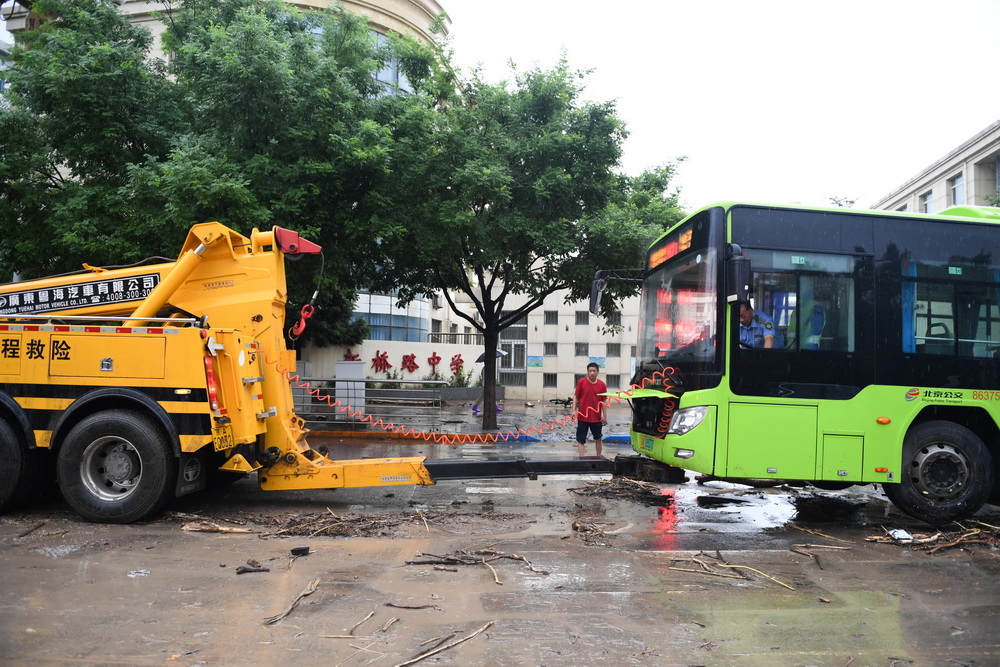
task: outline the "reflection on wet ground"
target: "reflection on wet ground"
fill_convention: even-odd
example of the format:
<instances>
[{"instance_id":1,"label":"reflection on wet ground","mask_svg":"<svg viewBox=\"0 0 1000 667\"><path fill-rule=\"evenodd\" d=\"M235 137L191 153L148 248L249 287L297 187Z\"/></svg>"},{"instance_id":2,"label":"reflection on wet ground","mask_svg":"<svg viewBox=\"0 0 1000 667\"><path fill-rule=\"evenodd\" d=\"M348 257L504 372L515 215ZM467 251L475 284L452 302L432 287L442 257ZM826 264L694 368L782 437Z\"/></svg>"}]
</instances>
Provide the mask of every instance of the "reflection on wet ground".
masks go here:
<instances>
[{"instance_id":1,"label":"reflection on wet ground","mask_svg":"<svg viewBox=\"0 0 1000 667\"><path fill-rule=\"evenodd\" d=\"M473 479L432 485L263 493L252 478L178 500L164 519L125 526L88 524L78 520L60 500L0 520L0 567L6 576L0 596L0 664L284 664L400 664L412 658L432 638L467 636L490 622L489 630L435 658L452 664L572 666L590 664L637 665L1000 665L997 632L1000 562L995 548L983 543L931 552L924 547L867 540L892 528L924 533L929 527L899 514L872 484L835 492L799 485L758 487L719 480L699 480L692 472L685 483L653 485L660 495L655 505L624 494L585 494L575 490L592 483L613 481L609 476L557 475L528 479ZM576 446L570 434L552 441L469 445L311 437L339 459L409 456L474 459L518 456L552 459L576 457ZM196 517L230 527L263 515L271 528L315 517L350 519L356 513L372 523L387 515L421 517L397 534L374 537L308 537L186 531L181 527ZM429 554L481 554L483 548L525 558L459 568L414 563ZM282 610L313 580L320 584L283 622L264 627L262 619ZM250 558L266 563L271 571L237 576L235 569ZM311 555L288 562L289 549L308 544ZM608 443L604 455L631 454L629 445ZM976 518L1000 526L995 506Z\"/></svg>"}]
</instances>

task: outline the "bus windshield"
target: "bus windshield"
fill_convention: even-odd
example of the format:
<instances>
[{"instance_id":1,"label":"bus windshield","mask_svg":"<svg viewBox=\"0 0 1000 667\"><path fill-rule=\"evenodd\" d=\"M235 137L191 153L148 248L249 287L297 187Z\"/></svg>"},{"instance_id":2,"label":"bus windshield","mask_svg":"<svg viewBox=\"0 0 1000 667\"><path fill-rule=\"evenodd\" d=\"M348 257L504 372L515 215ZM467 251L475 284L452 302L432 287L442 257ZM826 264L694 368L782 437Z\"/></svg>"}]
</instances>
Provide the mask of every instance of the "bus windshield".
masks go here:
<instances>
[{"instance_id":1,"label":"bus windshield","mask_svg":"<svg viewBox=\"0 0 1000 667\"><path fill-rule=\"evenodd\" d=\"M701 247L678 255L652 271L644 281L640 309L640 322L638 354L641 363L656 361L666 364L678 364L686 362L709 362L715 359L717 332L718 292L717 285L718 270L716 252L713 248Z\"/></svg>"}]
</instances>

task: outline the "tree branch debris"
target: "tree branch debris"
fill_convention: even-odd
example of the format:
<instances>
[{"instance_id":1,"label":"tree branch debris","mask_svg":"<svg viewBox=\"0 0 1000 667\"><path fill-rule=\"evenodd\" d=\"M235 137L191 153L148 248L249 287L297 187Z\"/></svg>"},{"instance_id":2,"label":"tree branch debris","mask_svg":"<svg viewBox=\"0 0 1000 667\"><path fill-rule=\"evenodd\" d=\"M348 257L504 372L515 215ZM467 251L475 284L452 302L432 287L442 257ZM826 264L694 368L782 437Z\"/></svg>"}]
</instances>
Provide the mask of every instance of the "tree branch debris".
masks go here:
<instances>
[{"instance_id":1,"label":"tree branch debris","mask_svg":"<svg viewBox=\"0 0 1000 667\"><path fill-rule=\"evenodd\" d=\"M566 489L579 495L626 499L651 505L665 506L673 502L673 496L663 496L661 485L619 476L608 480L600 480L588 482L584 486Z\"/></svg>"},{"instance_id":2,"label":"tree branch debris","mask_svg":"<svg viewBox=\"0 0 1000 667\"><path fill-rule=\"evenodd\" d=\"M286 617L295 607L301 599L315 592L320 582L320 579L315 579L307 585L307 587L295 597L289 605L280 614L265 618L263 624L268 625L276 623Z\"/></svg>"},{"instance_id":3,"label":"tree branch debris","mask_svg":"<svg viewBox=\"0 0 1000 667\"><path fill-rule=\"evenodd\" d=\"M1000 547L1000 527L976 520L972 520L965 522L969 527L959 522L953 522L960 530L952 532L939 531L932 533L909 533L900 529L891 530L883 527L884 535L867 536L866 541L904 546L911 546L914 550L920 549L932 554L940 550L958 547L964 548L970 545L979 544L985 545L995 548Z\"/></svg>"},{"instance_id":4,"label":"tree branch debris","mask_svg":"<svg viewBox=\"0 0 1000 667\"><path fill-rule=\"evenodd\" d=\"M495 569L489 563L504 559L517 560L523 562L533 573L548 575L547 571L535 567L523 556L516 554L508 554L489 549L479 549L477 550L461 550L445 555L441 555L426 553L420 553L416 555L417 560L409 560L404 563L410 565L433 565L437 570L440 566L453 565L482 565L488 568L493 575L495 583L503 585Z\"/></svg>"},{"instance_id":5,"label":"tree branch debris","mask_svg":"<svg viewBox=\"0 0 1000 667\"><path fill-rule=\"evenodd\" d=\"M497 622L495 620L489 622L481 628L468 636L445 645L438 648L431 649L407 661L398 664L394 667L405 667L420 661L426 658L449 649L471 639L480 634Z\"/></svg>"},{"instance_id":6,"label":"tree branch debris","mask_svg":"<svg viewBox=\"0 0 1000 667\"><path fill-rule=\"evenodd\" d=\"M751 581L750 577L739 572L735 573L721 572L714 568L727 568L735 570L747 570L758 574L773 582L790 590L796 589L757 569L747 566L731 564L726 563L719 552L714 556L702 552L691 558L671 558L668 563L668 570L681 571L702 574L724 578L733 578ZM674 567L674 563L695 563L699 568L688 568ZM704 560L701 556L719 561L715 563Z\"/></svg>"}]
</instances>

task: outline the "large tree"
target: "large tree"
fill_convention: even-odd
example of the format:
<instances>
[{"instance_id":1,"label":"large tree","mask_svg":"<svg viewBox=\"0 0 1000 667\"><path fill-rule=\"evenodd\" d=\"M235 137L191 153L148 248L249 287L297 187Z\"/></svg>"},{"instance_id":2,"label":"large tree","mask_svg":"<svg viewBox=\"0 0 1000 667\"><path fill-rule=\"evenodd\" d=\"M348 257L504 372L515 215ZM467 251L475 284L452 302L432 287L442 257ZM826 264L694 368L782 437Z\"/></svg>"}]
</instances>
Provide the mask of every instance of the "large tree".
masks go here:
<instances>
[{"instance_id":1,"label":"large tree","mask_svg":"<svg viewBox=\"0 0 1000 667\"><path fill-rule=\"evenodd\" d=\"M680 215L675 194L667 194L673 165L631 179L617 173L626 131L613 103L583 101L584 74L572 70L564 60L553 68L514 72L512 80L490 83L476 70L467 83L458 83L446 57L438 62L438 75L422 79L426 105L410 105L393 126L395 145L388 164L394 177L382 183L372 217L380 230L379 249L387 269L378 275L372 287L397 290L402 301L438 290L455 290L472 299L476 315L468 315L451 303L452 309L484 336L484 429L495 429L496 359L500 332L538 307L554 292L569 289L571 301L586 298L595 269L640 265L644 245ZM507 307L511 295L524 296L522 306Z\"/></svg>"},{"instance_id":2,"label":"large tree","mask_svg":"<svg viewBox=\"0 0 1000 667\"><path fill-rule=\"evenodd\" d=\"M53 18L39 30L21 35L11 72L13 106L0 114L0 221L8 232L0 253L0 273L18 272L27 277L77 268L83 260L97 265L130 262L152 255L172 256L191 223L215 219L244 233L278 224L295 229L326 248L326 273L319 291L319 326L309 328L320 343L356 343L363 337L364 325L351 319L355 286L366 283L371 256L360 250L380 233L364 215L362 203L373 187L388 176L392 117L410 98L388 95L375 76L394 57L390 45L378 42L364 20L341 9L301 13L280 0L188 0L166 16L165 47L172 55L170 66L150 57L150 33L127 22L109 0L37 0L35 10ZM305 272L291 266L293 297L302 302L316 289L314 263ZM420 51L408 49L411 70L419 67Z\"/></svg>"}]
</instances>

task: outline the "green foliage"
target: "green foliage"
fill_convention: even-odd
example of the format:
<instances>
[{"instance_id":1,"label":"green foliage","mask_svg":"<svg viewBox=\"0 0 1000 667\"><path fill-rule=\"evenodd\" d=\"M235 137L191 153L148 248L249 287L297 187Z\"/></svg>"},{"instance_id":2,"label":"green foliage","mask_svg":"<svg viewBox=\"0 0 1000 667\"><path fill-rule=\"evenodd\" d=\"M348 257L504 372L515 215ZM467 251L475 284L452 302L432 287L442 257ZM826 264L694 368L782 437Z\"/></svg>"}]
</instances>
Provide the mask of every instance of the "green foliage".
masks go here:
<instances>
[{"instance_id":1,"label":"green foliage","mask_svg":"<svg viewBox=\"0 0 1000 667\"><path fill-rule=\"evenodd\" d=\"M449 379L449 387L461 388L473 386L473 382L475 375L473 371L466 372L464 367L453 373Z\"/></svg>"},{"instance_id":2,"label":"green foliage","mask_svg":"<svg viewBox=\"0 0 1000 667\"><path fill-rule=\"evenodd\" d=\"M34 10L55 17L39 30L24 33L13 55L15 65L4 72L11 83L11 108L0 110L0 216L8 240L0 248L0 274L31 277L78 268L83 260L96 264L124 263L173 250L183 237L138 210L126 191L130 165L166 157L170 148L169 135L177 129L178 99L161 62L146 58L152 38L146 30L131 25L116 12L117 5L101 0L39 0Z\"/></svg>"},{"instance_id":3,"label":"green foliage","mask_svg":"<svg viewBox=\"0 0 1000 667\"><path fill-rule=\"evenodd\" d=\"M40 31L25 33L10 70L13 106L0 112L0 220L9 231L0 253L0 273L31 277L78 268L81 262L103 265L131 262L149 255L174 256L188 228L195 222L217 220L243 233L276 225L291 228L326 247L325 276L316 284L317 263L308 261L289 269L290 302L302 305L318 287L317 313L304 334L320 344L358 344L367 331L365 323L350 319L355 290L374 269L371 252L353 252L381 234L363 205L373 188L390 176L391 121L408 102L404 96L387 95L374 76L393 56L393 45L377 43L365 20L340 8L302 13L280 0L188 0L166 18L165 49L172 54L170 66L149 57L152 40L147 30L128 24L110 0L39 0L36 9L53 17ZM430 59L413 44L397 42L414 73Z\"/></svg>"},{"instance_id":4,"label":"green foliage","mask_svg":"<svg viewBox=\"0 0 1000 667\"><path fill-rule=\"evenodd\" d=\"M419 81L418 93L426 103L403 108L393 128L394 147L388 164L394 176L379 183L370 213L381 234L379 247L386 270L375 277L373 287L381 291L395 290L404 301L441 289L453 289L469 297L479 317L466 319L485 336L485 405L492 404L496 374L496 351L500 331L539 306L554 292L567 288L574 299L586 298L596 269L641 265L645 245L681 216L675 194L665 195L674 166L665 167L632 179L616 173L626 132L612 102L587 102L583 96L585 74L571 70L565 60L553 68L513 72L513 80L490 83L476 70L465 84L460 82L446 54L441 53L432 72ZM495 427L495 413L485 410L484 427ZM522 295L517 309L507 307L508 296Z\"/></svg>"}]
</instances>

